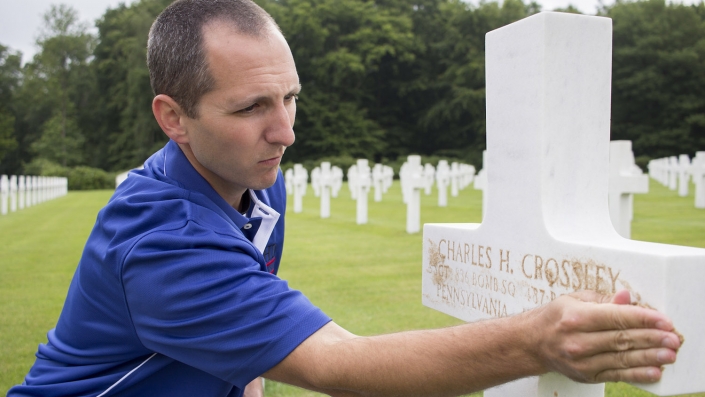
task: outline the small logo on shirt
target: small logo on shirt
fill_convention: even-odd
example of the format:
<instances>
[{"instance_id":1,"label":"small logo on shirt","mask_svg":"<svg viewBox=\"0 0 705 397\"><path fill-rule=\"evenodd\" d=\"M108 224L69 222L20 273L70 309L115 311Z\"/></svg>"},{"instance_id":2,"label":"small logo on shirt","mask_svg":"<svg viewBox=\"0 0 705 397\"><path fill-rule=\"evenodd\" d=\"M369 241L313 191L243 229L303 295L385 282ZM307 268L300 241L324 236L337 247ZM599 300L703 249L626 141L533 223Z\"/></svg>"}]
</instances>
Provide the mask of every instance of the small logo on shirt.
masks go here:
<instances>
[{"instance_id":1,"label":"small logo on shirt","mask_svg":"<svg viewBox=\"0 0 705 397\"><path fill-rule=\"evenodd\" d=\"M264 251L263 254L265 260L267 271L272 274L276 274L277 268L277 259L275 256L277 252L277 244L271 244L267 246Z\"/></svg>"}]
</instances>

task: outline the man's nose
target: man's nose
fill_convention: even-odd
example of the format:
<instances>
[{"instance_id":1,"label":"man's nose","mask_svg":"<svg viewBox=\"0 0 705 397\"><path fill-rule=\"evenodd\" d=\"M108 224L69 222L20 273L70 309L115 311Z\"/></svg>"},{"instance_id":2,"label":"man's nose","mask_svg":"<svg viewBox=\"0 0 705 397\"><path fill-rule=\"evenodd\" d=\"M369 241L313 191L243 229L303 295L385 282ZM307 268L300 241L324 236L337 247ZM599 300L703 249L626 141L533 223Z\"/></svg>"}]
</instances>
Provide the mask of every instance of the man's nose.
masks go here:
<instances>
[{"instance_id":1,"label":"man's nose","mask_svg":"<svg viewBox=\"0 0 705 397\"><path fill-rule=\"evenodd\" d=\"M295 110L289 109L285 104L281 104L274 109L271 122L266 133L266 139L269 143L280 144L287 147L293 145L295 138L293 127L295 114Z\"/></svg>"}]
</instances>

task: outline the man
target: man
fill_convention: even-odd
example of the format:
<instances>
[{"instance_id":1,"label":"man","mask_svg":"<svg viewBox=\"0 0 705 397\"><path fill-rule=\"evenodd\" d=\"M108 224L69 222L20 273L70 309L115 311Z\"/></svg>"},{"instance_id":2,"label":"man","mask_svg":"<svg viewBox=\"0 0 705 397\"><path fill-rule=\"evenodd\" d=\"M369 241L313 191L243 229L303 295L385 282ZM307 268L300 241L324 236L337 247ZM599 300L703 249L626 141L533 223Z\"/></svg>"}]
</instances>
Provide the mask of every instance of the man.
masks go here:
<instances>
[{"instance_id":1,"label":"man","mask_svg":"<svg viewBox=\"0 0 705 397\"><path fill-rule=\"evenodd\" d=\"M299 82L291 51L271 17L249 0L177 0L158 17L150 32L148 52L155 118L171 142L145 162L145 169L130 175L99 216L71 285L62 314L46 345L40 345L36 362L23 384L10 390L9 396L95 395L218 396L262 395L258 375L333 395L452 396L482 389L522 377L556 371L582 382L626 381L653 382L660 378L662 365L674 362L680 343L667 316L631 305L626 290L609 298L585 291L560 298L533 311L511 317L439 330L418 331L373 337L358 337L344 330L275 275L282 255L285 193L279 163L285 149L294 142L293 130Z\"/></svg>"}]
</instances>

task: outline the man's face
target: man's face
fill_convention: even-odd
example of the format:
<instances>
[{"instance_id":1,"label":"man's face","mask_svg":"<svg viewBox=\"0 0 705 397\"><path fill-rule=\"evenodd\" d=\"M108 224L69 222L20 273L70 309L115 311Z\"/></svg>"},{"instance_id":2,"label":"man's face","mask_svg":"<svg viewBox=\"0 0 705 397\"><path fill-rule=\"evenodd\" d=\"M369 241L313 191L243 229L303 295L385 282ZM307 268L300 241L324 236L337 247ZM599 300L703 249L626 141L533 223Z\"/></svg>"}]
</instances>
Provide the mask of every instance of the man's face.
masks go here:
<instances>
[{"instance_id":1,"label":"man's face","mask_svg":"<svg viewBox=\"0 0 705 397\"><path fill-rule=\"evenodd\" d=\"M284 38L273 29L264 38L254 38L240 34L226 23L216 22L204 27L204 43L210 72L215 80L215 89L204 95L199 102L197 119L184 118L184 126L188 135L188 143L180 145L192 164L225 199L232 203L248 188L263 189L271 186L276 180L279 165L285 148L294 143L293 128L296 110L296 96L300 89L299 81L292 54Z\"/></svg>"}]
</instances>

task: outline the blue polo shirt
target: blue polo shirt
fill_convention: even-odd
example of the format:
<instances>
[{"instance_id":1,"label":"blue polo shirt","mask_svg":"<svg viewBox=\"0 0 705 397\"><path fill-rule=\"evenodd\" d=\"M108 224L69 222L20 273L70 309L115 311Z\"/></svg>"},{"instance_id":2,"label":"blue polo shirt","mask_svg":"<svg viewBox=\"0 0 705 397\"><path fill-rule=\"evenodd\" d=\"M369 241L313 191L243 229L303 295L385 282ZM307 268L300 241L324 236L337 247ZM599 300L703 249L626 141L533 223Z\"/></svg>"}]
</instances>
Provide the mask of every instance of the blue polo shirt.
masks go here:
<instances>
[{"instance_id":1,"label":"blue polo shirt","mask_svg":"<svg viewBox=\"0 0 705 397\"><path fill-rule=\"evenodd\" d=\"M39 345L36 361L22 384L11 389L7 396L241 396L243 388L252 380L277 364L310 335L331 320L276 275L281 259L284 239L285 188L281 172L272 188L250 192L250 207L245 215L240 214L219 196L191 165L178 146L171 140L164 148L148 159L143 170L132 172L99 214L74 276L57 327L48 333L48 343Z\"/></svg>"}]
</instances>

